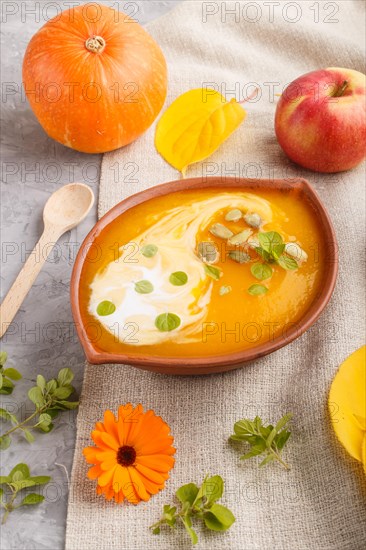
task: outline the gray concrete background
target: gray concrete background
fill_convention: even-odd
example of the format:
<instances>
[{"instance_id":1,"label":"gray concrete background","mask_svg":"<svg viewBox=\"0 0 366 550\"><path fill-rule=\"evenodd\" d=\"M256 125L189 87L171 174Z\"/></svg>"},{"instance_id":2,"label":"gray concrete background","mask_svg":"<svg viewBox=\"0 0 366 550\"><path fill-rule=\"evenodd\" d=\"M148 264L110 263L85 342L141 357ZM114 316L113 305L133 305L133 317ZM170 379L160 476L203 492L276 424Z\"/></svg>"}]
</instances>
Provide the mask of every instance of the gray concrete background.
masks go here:
<instances>
[{"instance_id":1,"label":"gray concrete background","mask_svg":"<svg viewBox=\"0 0 366 550\"><path fill-rule=\"evenodd\" d=\"M83 375L84 355L73 328L69 299L69 284L73 261L79 245L96 220L96 212L101 156L82 154L62 146L48 138L34 116L21 90L21 73L23 56L30 38L46 21L56 14L56 6L63 10L71 6L64 0L51 1L45 0L1 1L1 78L2 82L1 203L1 298L4 297L43 230L42 213L44 204L52 192L70 181L81 181L91 186L96 196L96 204L87 219L78 227L62 237L23 304L7 334L3 337L1 348L9 353L8 366L15 366L23 375L11 396L0 396L0 406L10 409L23 418L33 410L26 393L35 382L36 374L41 373L48 379L56 376L59 369L66 366L72 368L75 374L74 386L80 392ZM20 508L12 513L1 530L0 543L3 550L17 549L56 550L63 548L68 494L68 476L71 470L74 446L76 412L64 412L55 421L55 429L49 434L37 433L35 442L31 445L15 432L10 448L0 454L1 475L6 475L18 462L27 462L33 475L52 475L52 482L43 490L47 500L41 505ZM118 2L120 10L132 14L142 24L162 15L179 2L174 0L166 1L144 0L146 1ZM1 423L0 434L7 430L9 425ZM103 3L116 7L117 3L111 0Z\"/></svg>"}]
</instances>

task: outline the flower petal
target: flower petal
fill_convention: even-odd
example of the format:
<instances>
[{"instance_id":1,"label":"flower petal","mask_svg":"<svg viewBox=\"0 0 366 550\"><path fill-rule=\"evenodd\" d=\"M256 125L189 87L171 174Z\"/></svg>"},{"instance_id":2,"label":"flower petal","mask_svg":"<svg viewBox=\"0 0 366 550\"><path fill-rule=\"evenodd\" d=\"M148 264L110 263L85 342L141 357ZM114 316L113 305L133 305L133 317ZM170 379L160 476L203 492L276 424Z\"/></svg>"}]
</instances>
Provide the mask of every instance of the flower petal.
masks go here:
<instances>
[{"instance_id":1,"label":"flower petal","mask_svg":"<svg viewBox=\"0 0 366 550\"><path fill-rule=\"evenodd\" d=\"M100 463L100 467L102 471L110 470L112 468L117 465L117 463L116 458L113 458Z\"/></svg>"},{"instance_id":2,"label":"flower petal","mask_svg":"<svg viewBox=\"0 0 366 550\"><path fill-rule=\"evenodd\" d=\"M115 467L109 470L104 472L98 479L98 482L101 487L103 487L110 483L113 477L116 466Z\"/></svg>"},{"instance_id":3,"label":"flower petal","mask_svg":"<svg viewBox=\"0 0 366 550\"><path fill-rule=\"evenodd\" d=\"M136 459L136 463L141 464L154 470L158 472L168 472L174 466L175 460L172 456L160 454L155 454L157 455L139 456Z\"/></svg>"},{"instance_id":4,"label":"flower petal","mask_svg":"<svg viewBox=\"0 0 366 550\"><path fill-rule=\"evenodd\" d=\"M138 472L138 474L142 480L147 491L152 495L156 494L157 493L162 489L163 489L165 485L165 481L161 484L154 483L154 482L148 479L140 472Z\"/></svg>"},{"instance_id":5,"label":"flower petal","mask_svg":"<svg viewBox=\"0 0 366 550\"><path fill-rule=\"evenodd\" d=\"M140 429L144 418L143 408L141 404L140 404L133 408L131 404L126 405L128 406L119 409L118 429L119 431L121 445L129 445L134 446L131 438L131 434Z\"/></svg>"},{"instance_id":6,"label":"flower petal","mask_svg":"<svg viewBox=\"0 0 366 550\"><path fill-rule=\"evenodd\" d=\"M157 472L141 464L136 463L135 467L138 472L139 472L151 481L155 483L160 484L164 483L165 480L168 479L169 475L165 473Z\"/></svg>"},{"instance_id":7,"label":"flower petal","mask_svg":"<svg viewBox=\"0 0 366 550\"><path fill-rule=\"evenodd\" d=\"M134 467L128 467L129 475L130 473L132 483L135 490L135 491L141 500L148 501L150 497L144 485L143 480L140 476L139 474Z\"/></svg>"},{"instance_id":8,"label":"flower petal","mask_svg":"<svg viewBox=\"0 0 366 550\"><path fill-rule=\"evenodd\" d=\"M93 440L96 446L100 448L100 450L110 450L110 447L103 442L101 435L106 432L95 430L91 432L91 437Z\"/></svg>"},{"instance_id":9,"label":"flower petal","mask_svg":"<svg viewBox=\"0 0 366 550\"><path fill-rule=\"evenodd\" d=\"M106 433L100 432L100 436L103 442L111 449L108 450L112 449L116 451L119 449L119 445L116 439L109 433L105 432Z\"/></svg>"},{"instance_id":10,"label":"flower petal","mask_svg":"<svg viewBox=\"0 0 366 550\"><path fill-rule=\"evenodd\" d=\"M96 465L89 469L87 476L90 479L97 479L101 474L102 476L103 471L102 471L100 466L98 465Z\"/></svg>"},{"instance_id":11,"label":"flower petal","mask_svg":"<svg viewBox=\"0 0 366 550\"><path fill-rule=\"evenodd\" d=\"M95 464L98 462L98 458L97 460L96 456L100 451L101 450L96 447L87 447L83 449L83 454L85 457L87 462L91 464Z\"/></svg>"},{"instance_id":12,"label":"flower petal","mask_svg":"<svg viewBox=\"0 0 366 550\"><path fill-rule=\"evenodd\" d=\"M123 491L124 495L128 501L133 502L131 501L136 501L136 497L134 489L128 469L128 468L122 466L118 464L115 470L113 480L113 488L115 492Z\"/></svg>"},{"instance_id":13,"label":"flower petal","mask_svg":"<svg viewBox=\"0 0 366 550\"><path fill-rule=\"evenodd\" d=\"M115 438L118 443L119 441L117 423L114 415L111 410L106 410L104 414L104 425L106 432L107 432Z\"/></svg>"}]
</instances>

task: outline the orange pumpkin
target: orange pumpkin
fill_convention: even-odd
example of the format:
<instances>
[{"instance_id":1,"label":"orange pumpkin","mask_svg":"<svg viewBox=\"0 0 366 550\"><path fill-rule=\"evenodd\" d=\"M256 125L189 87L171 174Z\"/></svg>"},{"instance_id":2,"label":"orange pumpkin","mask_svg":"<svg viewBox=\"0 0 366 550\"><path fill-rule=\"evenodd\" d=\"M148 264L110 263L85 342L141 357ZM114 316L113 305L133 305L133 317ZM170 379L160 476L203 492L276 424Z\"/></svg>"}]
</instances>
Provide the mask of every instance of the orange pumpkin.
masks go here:
<instances>
[{"instance_id":1,"label":"orange pumpkin","mask_svg":"<svg viewBox=\"0 0 366 550\"><path fill-rule=\"evenodd\" d=\"M167 85L167 72L165 59L160 48L150 35L135 21L123 13L95 3L90 3L64 11L45 24L32 38L26 51L23 66L23 82L29 102L40 123L49 136L68 147L87 153L100 153L113 150L128 144L141 135L155 120L165 101Z\"/></svg>"}]
</instances>

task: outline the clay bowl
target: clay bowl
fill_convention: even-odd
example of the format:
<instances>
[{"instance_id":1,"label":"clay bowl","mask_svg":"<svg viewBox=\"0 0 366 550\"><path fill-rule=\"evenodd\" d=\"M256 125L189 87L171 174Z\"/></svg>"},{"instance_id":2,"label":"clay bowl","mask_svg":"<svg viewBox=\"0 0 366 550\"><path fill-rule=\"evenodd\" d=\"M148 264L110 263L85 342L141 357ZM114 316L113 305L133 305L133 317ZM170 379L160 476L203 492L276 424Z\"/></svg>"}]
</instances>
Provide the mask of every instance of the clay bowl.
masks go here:
<instances>
[{"instance_id":1,"label":"clay bowl","mask_svg":"<svg viewBox=\"0 0 366 550\"><path fill-rule=\"evenodd\" d=\"M273 352L287 345L307 331L317 320L329 302L335 286L338 268L338 258L336 238L331 222L323 205L311 185L304 179L290 180L255 180L213 177L194 178L170 182L150 188L129 197L115 206L100 219L87 236L82 244L76 259L71 280L71 302L73 315L79 337L88 361L93 364L114 363L131 365L147 370L168 374L183 375L219 373L241 367L246 363ZM81 277L84 259L87 251L99 234L116 218L132 207L155 197L186 189L203 188L215 188L229 187L244 188L254 191L266 188L275 188L283 191L296 190L299 198L307 198L322 229L327 247L327 266L320 292L301 320L282 335L272 340L242 351L224 355L199 357L161 357L137 353L133 349L130 354L114 354L99 350L90 340L83 322L79 306L79 287L83 283Z\"/></svg>"}]
</instances>

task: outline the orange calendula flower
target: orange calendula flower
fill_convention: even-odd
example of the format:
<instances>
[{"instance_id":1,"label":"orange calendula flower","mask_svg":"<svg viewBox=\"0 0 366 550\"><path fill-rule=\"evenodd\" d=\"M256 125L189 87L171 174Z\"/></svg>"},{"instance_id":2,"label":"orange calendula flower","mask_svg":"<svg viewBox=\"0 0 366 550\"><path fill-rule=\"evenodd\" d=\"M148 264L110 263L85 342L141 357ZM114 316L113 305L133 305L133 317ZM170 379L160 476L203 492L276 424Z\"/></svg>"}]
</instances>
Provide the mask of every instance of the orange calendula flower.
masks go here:
<instances>
[{"instance_id":1,"label":"orange calendula flower","mask_svg":"<svg viewBox=\"0 0 366 550\"><path fill-rule=\"evenodd\" d=\"M83 453L88 463L94 465L88 472L89 479L98 479L97 494L103 494L108 501L114 498L117 503L121 503L126 499L130 502L136 504L150 499L151 495L158 493L163 488L175 461L173 455L176 449L172 446L173 438L169 433L171 428L151 410L144 412L141 404L134 407L129 403L119 407L117 420L110 410L105 411L103 422L97 422L91 436L96 446L84 448Z\"/></svg>"}]
</instances>

